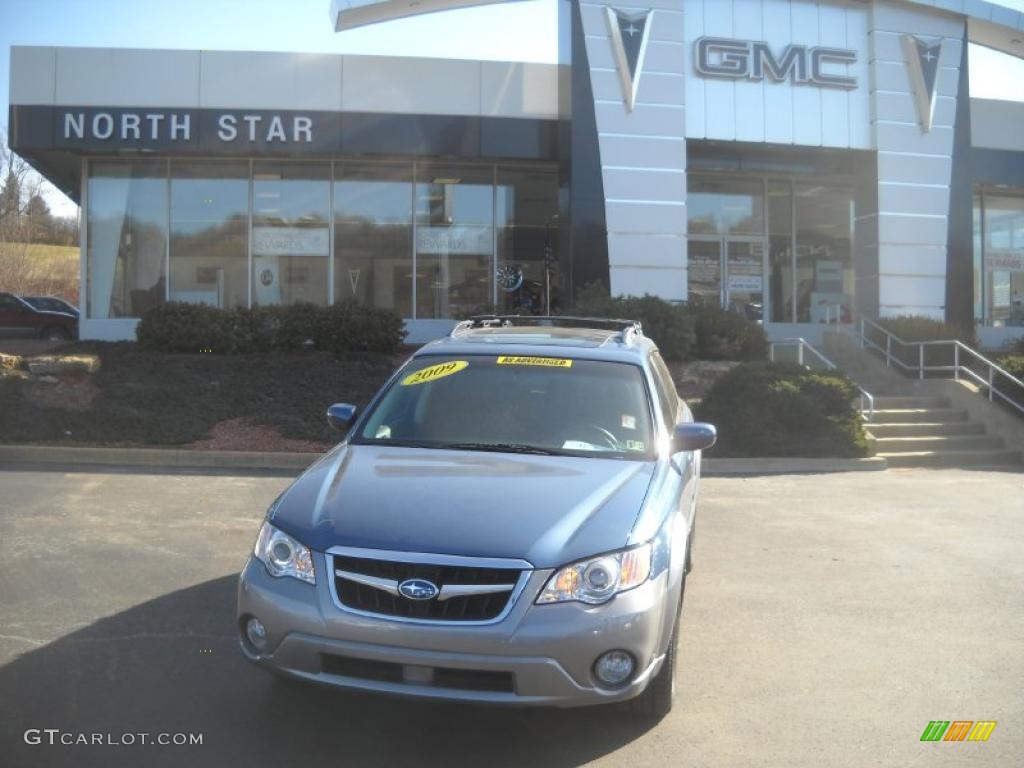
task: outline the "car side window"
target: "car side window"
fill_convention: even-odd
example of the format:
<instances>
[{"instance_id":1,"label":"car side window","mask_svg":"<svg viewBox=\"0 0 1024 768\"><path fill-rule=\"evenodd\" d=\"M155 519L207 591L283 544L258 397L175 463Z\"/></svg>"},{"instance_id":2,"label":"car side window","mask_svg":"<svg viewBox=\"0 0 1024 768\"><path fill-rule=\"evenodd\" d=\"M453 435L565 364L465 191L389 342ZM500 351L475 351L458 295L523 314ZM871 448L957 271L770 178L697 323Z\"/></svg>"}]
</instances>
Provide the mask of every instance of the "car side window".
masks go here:
<instances>
[{"instance_id":1,"label":"car side window","mask_svg":"<svg viewBox=\"0 0 1024 768\"><path fill-rule=\"evenodd\" d=\"M13 296L9 295L0 296L0 310L8 312L17 312L22 310L23 306L20 301Z\"/></svg>"},{"instance_id":2,"label":"car side window","mask_svg":"<svg viewBox=\"0 0 1024 768\"><path fill-rule=\"evenodd\" d=\"M654 382L665 423L671 428L677 422L679 401L677 392L669 370L659 353L655 352L651 355L651 360Z\"/></svg>"}]
</instances>

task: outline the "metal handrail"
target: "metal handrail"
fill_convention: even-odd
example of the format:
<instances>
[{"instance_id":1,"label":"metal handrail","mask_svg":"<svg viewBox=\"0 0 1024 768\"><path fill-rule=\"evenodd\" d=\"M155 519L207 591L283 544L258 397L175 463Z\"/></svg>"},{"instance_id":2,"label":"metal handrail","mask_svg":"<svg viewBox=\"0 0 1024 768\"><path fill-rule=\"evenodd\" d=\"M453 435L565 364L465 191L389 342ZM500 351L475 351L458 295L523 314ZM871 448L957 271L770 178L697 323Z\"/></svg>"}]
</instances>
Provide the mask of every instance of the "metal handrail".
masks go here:
<instances>
[{"instance_id":1,"label":"metal handrail","mask_svg":"<svg viewBox=\"0 0 1024 768\"><path fill-rule=\"evenodd\" d=\"M769 360L775 362L775 345L797 345L797 364L806 367L804 349L808 350L829 370L839 370L837 365L811 344L801 337L769 342ZM859 408L862 418L867 421L871 421L874 415L875 407L875 399L873 395L862 387L856 385L859 392ZM864 407L867 401L867 408Z\"/></svg>"},{"instance_id":2,"label":"metal handrail","mask_svg":"<svg viewBox=\"0 0 1024 768\"><path fill-rule=\"evenodd\" d=\"M953 372L953 378L958 381L962 374L986 388L989 401L993 403L995 395L1024 415L1024 406L999 389L995 383L997 373L1019 388L1024 394L1024 381L1016 377L994 362L969 346L956 339L909 342L902 339L876 322L861 316L857 325L859 329L859 341L861 348L871 348L885 356L886 367L899 366L903 371L916 372L918 379L925 379L925 372ZM925 346L952 345L954 361L952 365L925 365ZM918 347L917 365L909 365L893 353L893 342L904 348ZM983 376L961 362L963 353L987 367L987 375ZM867 330L868 326L881 332L885 338L885 348L868 337Z\"/></svg>"}]
</instances>

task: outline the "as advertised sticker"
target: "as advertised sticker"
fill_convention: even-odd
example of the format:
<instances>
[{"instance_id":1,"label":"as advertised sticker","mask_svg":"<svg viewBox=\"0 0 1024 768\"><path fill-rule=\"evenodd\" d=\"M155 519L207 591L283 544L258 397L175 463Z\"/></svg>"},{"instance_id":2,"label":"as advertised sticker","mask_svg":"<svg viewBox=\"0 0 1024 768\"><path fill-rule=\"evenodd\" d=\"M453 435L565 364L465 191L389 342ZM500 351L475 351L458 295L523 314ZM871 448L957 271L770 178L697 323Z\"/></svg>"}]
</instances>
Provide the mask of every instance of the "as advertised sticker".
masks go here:
<instances>
[{"instance_id":1,"label":"as advertised sticker","mask_svg":"<svg viewBox=\"0 0 1024 768\"><path fill-rule=\"evenodd\" d=\"M411 386L430 382L459 372L468 366L468 362L463 360L456 360L437 364L420 370L407 376L400 382L401 386Z\"/></svg>"},{"instance_id":2,"label":"as advertised sticker","mask_svg":"<svg viewBox=\"0 0 1024 768\"><path fill-rule=\"evenodd\" d=\"M563 368L570 368L572 365L572 359L562 359L542 357L514 356L499 356L497 359L497 364L502 365L520 365Z\"/></svg>"}]
</instances>

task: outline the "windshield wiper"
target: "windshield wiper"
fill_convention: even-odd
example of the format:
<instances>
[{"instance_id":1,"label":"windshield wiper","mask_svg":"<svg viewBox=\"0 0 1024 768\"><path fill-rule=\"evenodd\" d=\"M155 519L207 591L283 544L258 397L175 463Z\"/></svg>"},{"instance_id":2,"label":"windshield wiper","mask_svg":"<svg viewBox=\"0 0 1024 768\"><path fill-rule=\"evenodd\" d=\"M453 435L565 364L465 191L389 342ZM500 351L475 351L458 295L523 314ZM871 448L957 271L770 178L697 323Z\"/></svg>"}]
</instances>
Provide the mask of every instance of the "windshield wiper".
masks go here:
<instances>
[{"instance_id":1,"label":"windshield wiper","mask_svg":"<svg viewBox=\"0 0 1024 768\"><path fill-rule=\"evenodd\" d=\"M377 445L392 447L429 448L434 449L446 447L444 445L436 442L407 439L375 438L358 441L356 444Z\"/></svg>"},{"instance_id":2,"label":"windshield wiper","mask_svg":"<svg viewBox=\"0 0 1024 768\"><path fill-rule=\"evenodd\" d=\"M411 439L371 439L373 440L358 441L358 444L379 445L394 447L400 447L423 448L445 450L471 450L557 456L577 455L571 452L545 448L527 444L511 443L494 443L472 442L449 443L430 441L423 441Z\"/></svg>"},{"instance_id":3,"label":"windshield wiper","mask_svg":"<svg viewBox=\"0 0 1024 768\"><path fill-rule=\"evenodd\" d=\"M456 450L472 450L517 453L556 456L570 455L565 452L526 444L512 443L487 443L466 442L462 443L448 443L438 447Z\"/></svg>"}]
</instances>

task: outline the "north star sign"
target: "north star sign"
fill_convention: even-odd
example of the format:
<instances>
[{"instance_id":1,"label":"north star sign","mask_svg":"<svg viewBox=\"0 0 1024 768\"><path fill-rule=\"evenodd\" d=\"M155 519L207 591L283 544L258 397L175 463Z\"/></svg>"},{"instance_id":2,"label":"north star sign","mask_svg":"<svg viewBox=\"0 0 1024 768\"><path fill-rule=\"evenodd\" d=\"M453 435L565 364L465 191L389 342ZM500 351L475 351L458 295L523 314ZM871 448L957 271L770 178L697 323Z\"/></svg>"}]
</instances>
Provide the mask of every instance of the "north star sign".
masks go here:
<instances>
[{"instance_id":1,"label":"north star sign","mask_svg":"<svg viewBox=\"0 0 1024 768\"><path fill-rule=\"evenodd\" d=\"M857 78L843 74L848 66L857 62L857 53L853 50L828 47L812 47L794 44L787 46L776 56L767 42L711 37L701 37L695 41L695 69L701 76L741 80L782 82L789 80L795 84L851 90L857 87Z\"/></svg>"},{"instance_id":2,"label":"north star sign","mask_svg":"<svg viewBox=\"0 0 1024 768\"><path fill-rule=\"evenodd\" d=\"M189 112L139 111L71 111L63 111L62 138L65 142L80 141L182 141L187 142L193 139L193 117ZM250 142L311 143L313 139L311 117L292 115L285 117L275 114L266 119L262 114L226 113L217 116L217 138L223 142L246 141Z\"/></svg>"}]
</instances>

